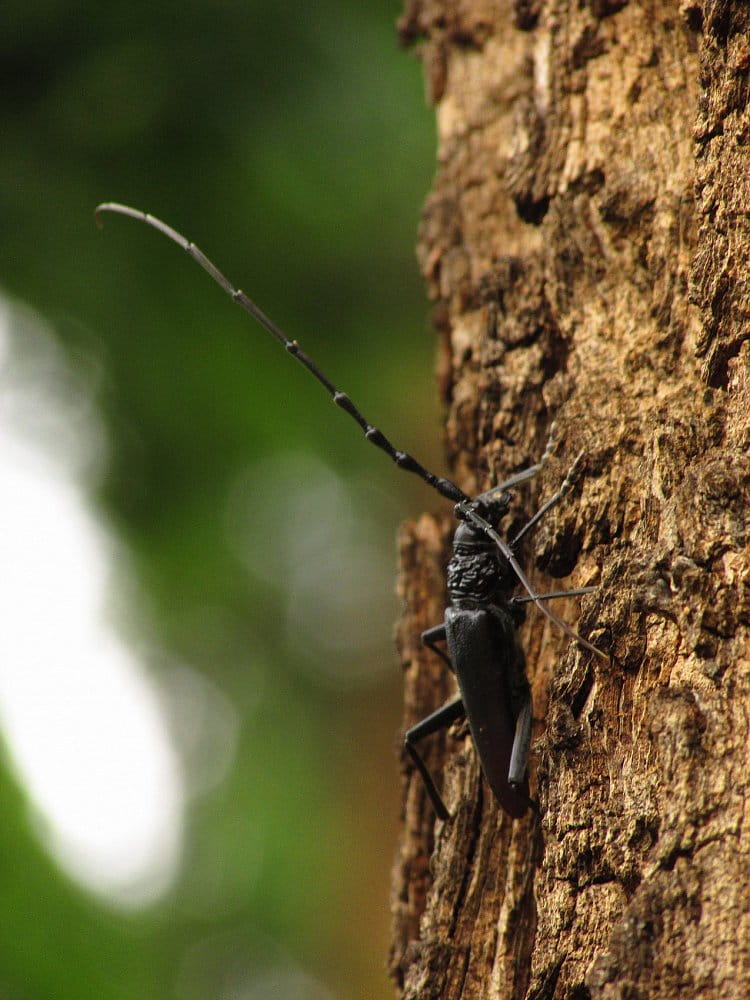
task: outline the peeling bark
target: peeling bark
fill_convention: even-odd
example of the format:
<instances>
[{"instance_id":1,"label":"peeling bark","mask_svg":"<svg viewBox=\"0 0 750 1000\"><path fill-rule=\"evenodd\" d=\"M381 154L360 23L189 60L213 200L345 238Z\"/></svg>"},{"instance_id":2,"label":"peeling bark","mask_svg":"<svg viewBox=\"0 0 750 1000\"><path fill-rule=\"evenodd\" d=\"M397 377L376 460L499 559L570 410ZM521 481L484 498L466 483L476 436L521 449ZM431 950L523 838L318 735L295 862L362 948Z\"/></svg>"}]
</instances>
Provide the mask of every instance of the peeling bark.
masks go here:
<instances>
[{"instance_id":1,"label":"peeling bark","mask_svg":"<svg viewBox=\"0 0 750 1000\"><path fill-rule=\"evenodd\" d=\"M439 319L447 448L456 482L473 495L540 456L553 420L559 444L540 481L518 490L517 505L529 511L556 488L578 450L585 450L584 472L571 496L538 529L525 558L538 590L598 584L598 591L561 612L611 655L607 663L576 647L540 616L530 612L522 633L534 701L535 731L530 779L542 816L514 822L500 812L484 784L465 725L430 743L429 765L441 778L453 821L435 822L415 774L404 763L404 832L394 879L393 976L407 998L744 998L750 995L750 833L743 822L749 780L750 650L750 562L744 529L750 491L750 284L750 6L724 0L637 3L620 0L409 0L400 27L403 41L418 44L439 127L438 176L425 208L417 253ZM453 683L437 659L418 645L420 631L441 621L451 519L427 516L402 531L402 585L407 611L398 635L406 676L406 727L450 697Z\"/></svg>"}]
</instances>

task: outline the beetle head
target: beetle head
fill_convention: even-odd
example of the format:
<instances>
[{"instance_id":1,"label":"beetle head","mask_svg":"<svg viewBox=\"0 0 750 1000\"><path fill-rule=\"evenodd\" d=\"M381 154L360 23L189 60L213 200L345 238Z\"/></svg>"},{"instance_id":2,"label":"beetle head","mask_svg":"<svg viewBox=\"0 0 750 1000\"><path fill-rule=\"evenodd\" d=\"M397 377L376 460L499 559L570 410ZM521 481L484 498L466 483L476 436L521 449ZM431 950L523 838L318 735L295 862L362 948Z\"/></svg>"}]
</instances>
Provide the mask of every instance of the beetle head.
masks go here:
<instances>
[{"instance_id":1,"label":"beetle head","mask_svg":"<svg viewBox=\"0 0 750 1000\"><path fill-rule=\"evenodd\" d=\"M467 519L465 509L469 508L496 530L501 519L509 510L512 495L506 491L498 493L493 489L464 504L457 504L453 511L459 521L459 525L455 532L453 541L454 547L462 547L468 549L491 548L493 544L484 531L478 525Z\"/></svg>"}]
</instances>

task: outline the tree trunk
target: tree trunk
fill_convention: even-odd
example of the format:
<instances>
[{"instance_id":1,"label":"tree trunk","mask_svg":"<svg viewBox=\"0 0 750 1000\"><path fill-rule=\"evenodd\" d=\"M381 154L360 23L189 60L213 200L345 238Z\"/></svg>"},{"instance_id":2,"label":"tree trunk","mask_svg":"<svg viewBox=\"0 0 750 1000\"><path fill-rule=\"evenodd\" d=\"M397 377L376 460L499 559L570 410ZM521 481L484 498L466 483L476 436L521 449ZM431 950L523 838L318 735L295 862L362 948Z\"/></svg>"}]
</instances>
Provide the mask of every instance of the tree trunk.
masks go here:
<instances>
[{"instance_id":1,"label":"tree trunk","mask_svg":"<svg viewBox=\"0 0 750 1000\"><path fill-rule=\"evenodd\" d=\"M748 337L750 242L750 6L719 0L641 3L606 0L409 0L400 28L405 41L419 41L439 132L438 175L424 212L418 252L441 334L440 383L448 411L446 438L454 479L472 495L539 457L554 420L558 447L538 481L517 490L518 509L530 510L557 487L578 451L585 455L577 487L538 527L524 557L538 591L598 583L596 593L554 607L609 655L599 661L532 610L521 632L533 694L535 726L529 782L541 816L512 821L500 811L483 780L465 724L425 742L428 764L440 778L453 819L436 821L418 779L405 761L404 835L394 877L393 976L408 998L745 998L750 996L750 824L743 823L748 784L750 569L744 534L750 484L750 352ZM442 621L451 520L446 514L405 526L402 537L403 589L407 610L399 635L406 680L406 726L450 697L454 683L437 657L419 646L420 631Z\"/></svg>"}]
</instances>

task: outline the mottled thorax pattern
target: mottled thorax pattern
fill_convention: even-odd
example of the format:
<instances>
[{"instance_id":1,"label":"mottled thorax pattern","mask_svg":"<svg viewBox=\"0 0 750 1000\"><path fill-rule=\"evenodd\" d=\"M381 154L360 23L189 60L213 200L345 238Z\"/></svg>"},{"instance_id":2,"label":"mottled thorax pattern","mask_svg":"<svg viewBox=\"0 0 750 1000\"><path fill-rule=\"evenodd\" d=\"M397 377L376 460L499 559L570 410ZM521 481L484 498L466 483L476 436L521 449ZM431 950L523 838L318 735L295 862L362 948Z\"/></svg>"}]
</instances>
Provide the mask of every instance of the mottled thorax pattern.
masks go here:
<instances>
[{"instance_id":1,"label":"mottled thorax pattern","mask_svg":"<svg viewBox=\"0 0 750 1000\"><path fill-rule=\"evenodd\" d=\"M457 546L449 563L448 569L447 586L452 604L456 607L470 607L476 604L486 605L495 596L498 582L498 560L494 551L482 550L472 546Z\"/></svg>"}]
</instances>

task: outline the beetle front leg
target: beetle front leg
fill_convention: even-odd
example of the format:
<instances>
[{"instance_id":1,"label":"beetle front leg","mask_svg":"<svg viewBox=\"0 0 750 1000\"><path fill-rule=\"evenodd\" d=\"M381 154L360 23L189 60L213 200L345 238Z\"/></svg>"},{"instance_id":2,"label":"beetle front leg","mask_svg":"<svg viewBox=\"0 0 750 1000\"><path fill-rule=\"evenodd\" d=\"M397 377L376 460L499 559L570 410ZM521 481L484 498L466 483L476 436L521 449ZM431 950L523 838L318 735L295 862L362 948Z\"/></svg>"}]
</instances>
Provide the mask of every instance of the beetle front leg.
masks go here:
<instances>
[{"instance_id":1,"label":"beetle front leg","mask_svg":"<svg viewBox=\"0 0 750 1000\"><path fill-rule=\"evenodd\" d=\"M458 697L435 711L418 723L408 729L404 738L404 748L409 754L423 781L426 791L436 813L441 820L446 821L450 818L450 814L422 758L414 744L420 739L446 728L458 719L465 715L462 699Z\"/></svg>"}]
</instances>

